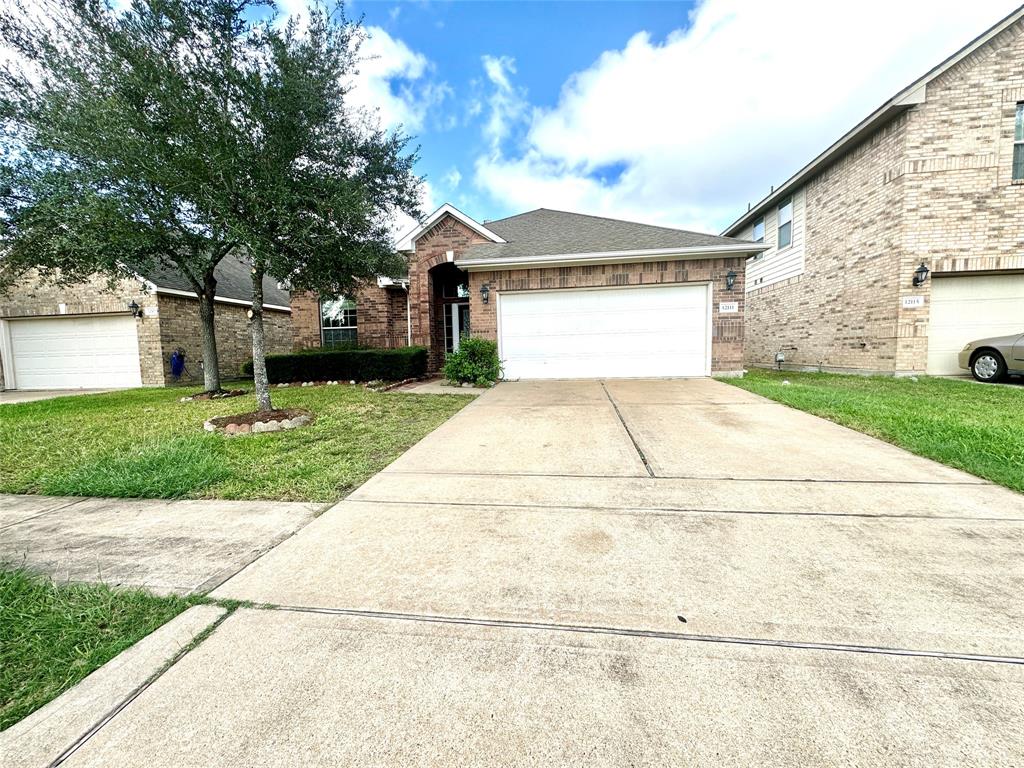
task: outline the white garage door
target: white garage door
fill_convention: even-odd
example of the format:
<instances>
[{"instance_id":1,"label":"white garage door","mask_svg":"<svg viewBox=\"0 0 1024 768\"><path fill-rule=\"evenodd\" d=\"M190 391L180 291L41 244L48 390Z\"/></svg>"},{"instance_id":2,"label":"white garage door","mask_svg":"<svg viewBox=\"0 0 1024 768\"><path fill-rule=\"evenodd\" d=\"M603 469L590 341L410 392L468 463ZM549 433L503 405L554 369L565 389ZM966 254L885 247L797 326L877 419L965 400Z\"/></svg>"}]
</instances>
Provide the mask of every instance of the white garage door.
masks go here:
<instances>
[{"instance_id":1,"label":"white garage door","mask_svg":"<svg viewBox=\"0 0 1024 768\"><path fill-rule=\"evenodd\" d=\"M966 372L958 367L957 355L967 342L978 339L1024 332L1024 275L988 275L933 278L929 330L927 373L934 375L961 374Z\"/></svg>"},{"instance_id":2,"label":"white garage door","mask_svg":"<svg viewBox=\"0 0 1024 768\"><path fill-rule=\"evenodd\" d=\"M9 321L15 386L20 389L51 389L112 388L141 386L136 320L129 316L99 316L95 317L67 317Z\"/></svg>"},{"instance_id":3,"label":"white garage door","mask_svg":"<svg viewBox=\"0 0 1024 768\"><path fill-rule=\"evenodd\" d=\"M499 296L499 344L507 379L659 377L664 376L704 376L710 374L710 344L707 285L685 285L586 290L588 289L504 293Z\"/></svg>"}]
</instances>

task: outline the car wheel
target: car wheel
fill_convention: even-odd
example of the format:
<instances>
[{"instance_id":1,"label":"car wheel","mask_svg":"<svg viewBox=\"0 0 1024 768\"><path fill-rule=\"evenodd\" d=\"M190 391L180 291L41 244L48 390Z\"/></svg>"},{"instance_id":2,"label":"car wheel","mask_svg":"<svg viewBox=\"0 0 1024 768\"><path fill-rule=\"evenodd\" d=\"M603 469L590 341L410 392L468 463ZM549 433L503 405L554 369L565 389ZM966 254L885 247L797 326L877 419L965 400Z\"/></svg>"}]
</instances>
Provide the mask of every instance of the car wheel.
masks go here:
<instances>
[{"instance_id":1,"label":"car wheel","mask_svg":"<svg viewBox=\"0 0 1024 768\"><path fill-rule=\"evenodd\" d=\"M971 367L972 375L977 381L987 383L997 382L1005 376L1007 369L1003 358L996 352L987 350L980 353L972 360Z\"/></svg>"}]
</instances>

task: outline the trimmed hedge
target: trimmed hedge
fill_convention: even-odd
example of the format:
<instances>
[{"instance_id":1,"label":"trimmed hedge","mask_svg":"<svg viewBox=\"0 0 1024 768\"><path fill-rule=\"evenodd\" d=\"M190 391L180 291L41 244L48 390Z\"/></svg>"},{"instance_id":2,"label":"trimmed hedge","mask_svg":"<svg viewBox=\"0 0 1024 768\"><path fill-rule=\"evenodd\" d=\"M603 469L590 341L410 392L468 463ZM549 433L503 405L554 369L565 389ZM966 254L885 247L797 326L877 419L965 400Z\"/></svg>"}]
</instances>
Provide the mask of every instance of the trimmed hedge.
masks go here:
<instances>
[{"instance_id":1,"label":"trimmed hedge","mask_svg":"<svg viewBox=\"0 0 1024 768\"><path fill-rule=\"evenodd\" d=\"M449 381L457 383L467 383L482 387L491 386L501 377L502 369L496 342L479 338L469 337L461 340L458 351L449 354L446 359L443 371L445 376Z\"/></svg>"},{"instance_id":2,"label":"trimmed hedge","mask_svg":"<svg viewBox=\"0 0 1024 768\"><path fill-rule=\"evenodd\" d=\"M288 383L302 381L354 380L359 381L398 381L424 375L427 367L427 350L422 347L406 347L394 349L305 350L294 354L270 355L266 357L269 383ZM242 366L242 374L251 378L253 369L251 359Z\"/></svg>"}]
</instances>

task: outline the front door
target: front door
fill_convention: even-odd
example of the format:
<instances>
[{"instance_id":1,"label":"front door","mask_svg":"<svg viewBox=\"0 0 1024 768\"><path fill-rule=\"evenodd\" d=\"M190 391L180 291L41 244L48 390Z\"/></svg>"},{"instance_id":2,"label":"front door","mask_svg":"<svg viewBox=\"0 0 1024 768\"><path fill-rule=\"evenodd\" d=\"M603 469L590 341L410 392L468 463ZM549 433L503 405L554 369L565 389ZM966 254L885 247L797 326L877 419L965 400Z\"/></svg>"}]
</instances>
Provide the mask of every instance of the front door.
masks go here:
<instances>
[{"instance_id":1,"label":"front door","mask_svg":"<svg viewBox=\"0 0 1024 768\"><path fill-rule=\"evenodd\" d=\"M458 351L461 339L469 334L469 302L459 302L447 305L445 316L445 336L446 352L453 352Z\"/></svg>"}]
</instances>

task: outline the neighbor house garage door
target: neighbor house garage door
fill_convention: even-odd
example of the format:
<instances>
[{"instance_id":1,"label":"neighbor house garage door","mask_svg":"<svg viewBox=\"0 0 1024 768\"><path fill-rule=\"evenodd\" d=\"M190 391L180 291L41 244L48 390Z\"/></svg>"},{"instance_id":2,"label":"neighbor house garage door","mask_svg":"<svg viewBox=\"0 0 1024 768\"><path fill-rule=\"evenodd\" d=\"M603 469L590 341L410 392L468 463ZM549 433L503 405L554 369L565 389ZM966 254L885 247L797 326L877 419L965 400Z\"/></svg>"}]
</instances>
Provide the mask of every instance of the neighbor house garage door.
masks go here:
<instances>
[{"instance_id":1,"label":"neighbor house garage door","mask_svg":"<svg viewBox=\"0 0 1024 768\"><path fill-rule=\"evenodd\" d=\"M13 362L15 386L20 389L115 388L141 386L136 320L129 316L99 316L95 317L70 317L14 320L8 321Z\"/></svg>"},{"instance_id":2,"label":"neighbor house garage door","mask_svg":"<svg viewBox=\"0 0 1024 768\"><path fill-rule=\"evenodd\" d=\"M978 339L1024 332L1024 275L987 275L933 278L929 330L927 373L937 375L966 373L958 367L957 355L967 342Z\"/></svg>"},{"instance_id":3,"label":"neighbor house garage door","mask_svg":"<svg viewBox=\"0 0 1024 768\"><path fill-rule=\"evenodd\" d=\"M585 289L502 293L499 297L499 342L505 377L511 379L704 376L710 373L709 290L705 284L604 289Z\"/></svg>"}]
</instances>

